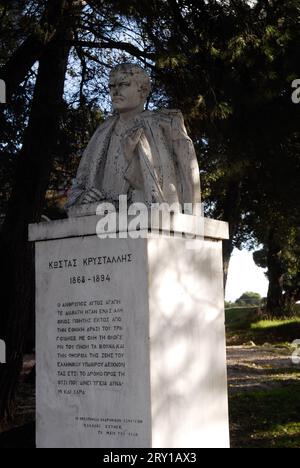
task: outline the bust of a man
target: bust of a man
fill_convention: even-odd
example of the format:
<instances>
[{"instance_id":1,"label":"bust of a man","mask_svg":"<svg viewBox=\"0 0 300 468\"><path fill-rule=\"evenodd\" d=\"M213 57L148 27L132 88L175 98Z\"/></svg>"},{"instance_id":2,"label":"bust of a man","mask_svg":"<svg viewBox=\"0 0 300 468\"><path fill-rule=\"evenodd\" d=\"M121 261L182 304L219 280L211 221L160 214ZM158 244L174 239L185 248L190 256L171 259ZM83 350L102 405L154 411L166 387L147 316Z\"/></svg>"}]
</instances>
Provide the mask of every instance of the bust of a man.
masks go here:
<instances>
[{"instance_id":1,"label":"bust of a man","mask_svg":"<svg viewBox=\"0 0 300 468\"><path fill-rule=\"evenodd\" d=\"M150 77L142 68L134 64L125 63L114 68L110 75L109 86L112 102L115 113L96 130L83 155L70 193L67 207L71 208L104 201L117 203L119 195L127 195L128 202L143 202L150 207L152 203L185 204L201 203L199 169L193 144L187 134L181 112L177 110L144 111L145 105L151 90Z\"/></svg>"}]
</instances>

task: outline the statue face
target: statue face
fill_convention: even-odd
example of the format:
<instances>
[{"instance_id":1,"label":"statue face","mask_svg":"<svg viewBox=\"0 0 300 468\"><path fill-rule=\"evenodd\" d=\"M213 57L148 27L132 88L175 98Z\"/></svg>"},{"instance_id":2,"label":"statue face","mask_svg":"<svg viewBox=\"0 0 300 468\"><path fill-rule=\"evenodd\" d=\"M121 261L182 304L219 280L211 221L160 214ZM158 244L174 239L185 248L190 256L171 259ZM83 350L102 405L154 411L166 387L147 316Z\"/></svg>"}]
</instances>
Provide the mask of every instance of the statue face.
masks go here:
<instances>
[{"instance_id":1,"label":"statue face","mask_svg":"<svg viewBox=\"0 0 300 468\"><path fill-rule=\"evenodd\" d=\"M131 111L137 110L137 112L143 110L143 106L146 100L140 85L133 75L122 72L112 75L109 84L110 94L112 101L113 106L120 114Z\"/></svg>"}]
</instances>

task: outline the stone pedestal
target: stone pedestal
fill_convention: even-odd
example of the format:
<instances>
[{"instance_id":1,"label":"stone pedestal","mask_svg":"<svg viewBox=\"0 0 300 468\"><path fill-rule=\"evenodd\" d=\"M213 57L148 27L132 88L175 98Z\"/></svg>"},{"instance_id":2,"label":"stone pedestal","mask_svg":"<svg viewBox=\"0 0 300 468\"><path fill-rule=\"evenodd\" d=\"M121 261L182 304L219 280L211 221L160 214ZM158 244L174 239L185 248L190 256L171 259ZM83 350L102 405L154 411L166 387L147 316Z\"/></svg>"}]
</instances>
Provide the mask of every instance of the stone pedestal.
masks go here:
<instances>
[{"instance_id":1,"label":"stone pedestal","mask_svg":"<svg viewBox=\"0 0 300 468\"><path fill-rule=\"evenodd\" d=\"M195 234L195 216L178 215L173 220L171 233L166 233L161 225L141 239L130 238L99 239L96 234L97 217L78 218L30 226L29 237L36 245L37 419L37 447L149 448L229 447L222 257L222 239L228 236L228 224L205 219L202 238L186 239L181 233Z\"/></svg>"}]
</instances>

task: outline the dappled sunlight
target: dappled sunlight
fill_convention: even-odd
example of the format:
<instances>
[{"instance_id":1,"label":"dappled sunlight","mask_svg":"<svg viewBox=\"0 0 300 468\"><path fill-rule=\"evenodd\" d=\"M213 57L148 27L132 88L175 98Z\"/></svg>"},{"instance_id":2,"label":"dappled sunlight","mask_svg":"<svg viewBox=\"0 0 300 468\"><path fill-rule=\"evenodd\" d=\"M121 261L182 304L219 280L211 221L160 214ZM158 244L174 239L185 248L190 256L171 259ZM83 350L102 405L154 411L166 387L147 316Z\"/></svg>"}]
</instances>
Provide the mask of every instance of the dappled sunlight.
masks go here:
<instances>
[{"instance_id":1,"label":"dappled sunlight","mask_svg":"<svg viewBox=\"0 0 300 468\"><path fill-rule=\"evenodd\" d=\"M179 443L181 447L218 446L228 446L227 409L227 393L225 359L224 311L222 287L221 250L217 243L203 241L202 249L195 251L185 250L185 239L156 239L149 243L150 273L150 322L151 352L152 404L153 432L154 436L153 443L155 447L174 446Z\"/></svg>"}]
</instances>

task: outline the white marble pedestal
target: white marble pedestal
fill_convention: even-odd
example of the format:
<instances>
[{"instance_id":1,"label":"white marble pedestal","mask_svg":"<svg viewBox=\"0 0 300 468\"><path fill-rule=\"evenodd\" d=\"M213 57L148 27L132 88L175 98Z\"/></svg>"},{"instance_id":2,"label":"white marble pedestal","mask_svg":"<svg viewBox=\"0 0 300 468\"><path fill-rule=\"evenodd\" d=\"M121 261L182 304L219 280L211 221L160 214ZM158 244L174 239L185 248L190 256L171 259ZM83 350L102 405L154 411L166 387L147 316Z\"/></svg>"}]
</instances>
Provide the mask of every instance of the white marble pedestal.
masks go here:
<instances>
[{"instance_id":1,"label":"white marble pedestal","mask_svg":"<svg viewBox=\"0 0 300 468\"><path fill-rule=\"evenodd\" d=\"M222 257L222 239L228 236L228 224L205 219L204 238L187 241L181 233L193 234L195 217L180 215L173 225L171 234L148 233L145 239L99 239L96 235L97 216L30 225L29 238L36 246L37 420L37 447L61 447L145 448L229 447Z\"/></svg>"}]
</instances>

